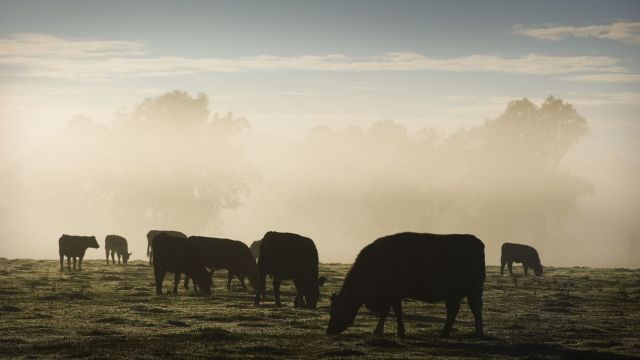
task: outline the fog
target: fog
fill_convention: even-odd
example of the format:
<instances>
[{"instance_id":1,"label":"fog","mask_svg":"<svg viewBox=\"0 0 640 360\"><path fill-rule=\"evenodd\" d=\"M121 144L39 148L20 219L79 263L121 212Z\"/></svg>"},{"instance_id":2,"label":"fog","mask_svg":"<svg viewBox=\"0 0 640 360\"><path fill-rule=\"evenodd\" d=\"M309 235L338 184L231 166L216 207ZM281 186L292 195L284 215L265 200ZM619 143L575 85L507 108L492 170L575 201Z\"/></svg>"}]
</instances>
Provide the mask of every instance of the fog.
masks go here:
<instances>
[{"instance_id":1,"label":"fog","mask_svg":"<svg viewBox=\"0 0 640 360\"><path fill-rule=\"evenodd\" d=\"M25 145L21 139L30 129L4 115L1 126L0 183L0 256L11 258L57 258L57 240L61 234L95 235L101 244L109 233L127 237L135 259L144 259L148 229L171 229L194 235L229 237L249 243L270 230L295 232L315 239L322 262L352 262L360 249L378 237L402 231L474 234L485 242L487 263L498 264L500 244L507 241L531 244L537 248L545 265L636 267L640 266L638 165L634 158L619 158L606 147L622 139L607 138L566 101L551 97L538 104L523 98L504 104L504 112L498 117L481 122L488 114L478 114L478 125L447 132L434 128L410 130L400 122L371 120L368 125L336 128L320 124L301 138L275 132L267 134L252 129L251 120L235 114L211 114L207 95L174 91L143 100L131 109L118 112L110 123L102 124L87 117L75 116L40 143ZM104 258L103 248L88 251L87 258Z\"/></svg>"}]
</instances>

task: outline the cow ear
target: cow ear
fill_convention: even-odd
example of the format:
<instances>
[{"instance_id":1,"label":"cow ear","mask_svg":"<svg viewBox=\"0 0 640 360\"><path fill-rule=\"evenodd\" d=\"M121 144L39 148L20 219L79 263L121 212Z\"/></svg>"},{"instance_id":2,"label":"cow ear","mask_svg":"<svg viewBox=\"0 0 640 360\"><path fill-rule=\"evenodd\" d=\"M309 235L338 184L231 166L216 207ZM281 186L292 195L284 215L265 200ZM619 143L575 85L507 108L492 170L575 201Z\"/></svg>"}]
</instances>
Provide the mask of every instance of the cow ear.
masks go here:
<instances>
[{"instance_id":1,"label":"cow ear","mask_svg":"<svg viewBox=\"0 0 640 360\"><path fill-rule=\"evenodd\" d=\"M327 279L323 276L319 278L318 281L318 286L322 286L325 282L326 280Z\"/></svg>"},{"instance_id":2,"label":"cow ear","mask_svg":"<svg viewBox=\"0 0 640 360\"><path fill-rule=\"evenodd\" d=\"M128 253L128 256L131 256L132 254L133 253Z\"/></svg>"}]
</instances>

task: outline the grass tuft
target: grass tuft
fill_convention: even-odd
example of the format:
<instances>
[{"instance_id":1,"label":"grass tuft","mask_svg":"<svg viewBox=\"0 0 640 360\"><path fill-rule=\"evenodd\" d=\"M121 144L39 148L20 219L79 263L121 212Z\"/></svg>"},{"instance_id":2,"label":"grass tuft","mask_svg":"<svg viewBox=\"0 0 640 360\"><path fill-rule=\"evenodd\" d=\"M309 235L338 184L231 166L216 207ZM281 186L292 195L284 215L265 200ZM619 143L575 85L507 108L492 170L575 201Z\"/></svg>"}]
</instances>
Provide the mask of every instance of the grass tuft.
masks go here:
<instances>
[{"instance_id":1,"label":"grass tuft","mask_svg":"<svg viewBox=\"0 0 640 360\"><path fill-rule=\"evenodd\" d=\"M199 330L197 334L201 340L212 341L225 341L225 342L238 340L237 336L229 331L221 328L215 327L204 328Z\"/></svg>"}]
</instances>

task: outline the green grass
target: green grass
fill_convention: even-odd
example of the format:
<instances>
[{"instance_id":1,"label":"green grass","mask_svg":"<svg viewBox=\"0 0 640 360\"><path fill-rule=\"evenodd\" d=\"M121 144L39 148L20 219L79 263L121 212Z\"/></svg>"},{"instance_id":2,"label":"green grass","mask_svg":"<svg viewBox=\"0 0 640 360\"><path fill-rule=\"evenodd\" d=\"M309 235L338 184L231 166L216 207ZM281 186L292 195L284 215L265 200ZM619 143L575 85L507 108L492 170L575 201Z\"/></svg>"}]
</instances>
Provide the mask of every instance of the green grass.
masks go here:
<instances>
[{"instance_id":1,"label":"green grass","mask_svg":"<svg viewBox=\"0 0 640 360\"><path fill-rule=\"evenodd\" d=\"M170 295L156 296L152 270L146 263L137 261L126 266L108 265L101 261L86 261L82 272L60 273L57 261L15 260L0 259L0 357L27 358L110 358L114 357L157 358L407 358L570 358L613 359L640 355L640 270L573 268L545 268L545 276L541 278L518 276L516 284L508 276L500 277L498 267L489 267L485 286L484 313L487 338L473 338L473 318L467 305L463 305L450 338L439 338L445 316L444 303L430 304L408 300L404 302L407 337L395 338L395 319L392 313L388 319L384 339L370 336L377 319L363 308L352 326L342 335L328 336L324 333L328 319L328 295L338 290L349 266L337 264L321 265L321 274L329 278L322 290L322 297L316 310L294 309L292 305L294 291L290 281L282 286L284 308L275 308L271 292L263 305L255 308L251 292L242 290L236 280L231 291L226 289L226 271L217 271L212 299L204 299L181 287L177 296ZM165 292L171 288L174 278L168 275L164 285Z\"/></svg>"}]
</instances>

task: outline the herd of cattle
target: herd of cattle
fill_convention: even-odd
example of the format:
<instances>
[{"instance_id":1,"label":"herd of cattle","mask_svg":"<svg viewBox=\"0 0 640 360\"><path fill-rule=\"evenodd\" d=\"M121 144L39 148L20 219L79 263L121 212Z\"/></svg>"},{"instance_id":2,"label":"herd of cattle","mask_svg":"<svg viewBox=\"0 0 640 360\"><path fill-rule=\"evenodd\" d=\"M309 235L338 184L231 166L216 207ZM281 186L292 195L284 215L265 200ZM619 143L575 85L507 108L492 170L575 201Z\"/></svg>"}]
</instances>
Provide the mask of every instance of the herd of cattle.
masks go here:
<instances>
[{"instance_id":1,"label":"herd of cattle","mask_svg":"<svg viewBox=\"0 0 640 360\"><path fill-rule=\"evenodd\" d=\"M362 249L345 278L340 292L331 296L330 315L327 334L337 334L343 332L354 322L357 312L363 305L380 317L373 334L383 334L385 318L392 307L396 316L398 336L403 336L405 331L402 315L402 299L408 298L429 302L445 301L447 316L442 336L449 335L460 307L460 301L466 297L475 320L475 334L483 335L482 298L485 275L484 243L474 236L457 234L444 235L406 232L380 238ZM177 292L181 274L185 275L185 288L192 279L194 289L206 296L210 296L214 269L228 270L227 288L230 288L232 279L238 276L244 289L246 278L256 293L254 301L256 305L265 300L267 275L271 276L276 306L281 306L280 285L283 280L292 280L296 290L294 307L316 308L324 278L318 276L318 254L314 241L298 234L270 231L249 247L241 241L197 236L188 237L181 232L152 230L147 235L147 254L153 267L157 295L162 294L162 284L167 271L175 275L173 293ZM73 236L64 234L59 239L60 269L64 272L64 255L70 272L73 259L73 269L82 268L82 260L88 248L100 248L95 236ZM530 267L538 277L543 269L536 249L526 245L506 243L501 248L501 275L506 264L510 273L514 262L523 264L525 277ZM115 256L126 265L131 255L126 239L117 235L108 235L105 240L106 261L115 264Z\"/></svg>"}]
</instances>

